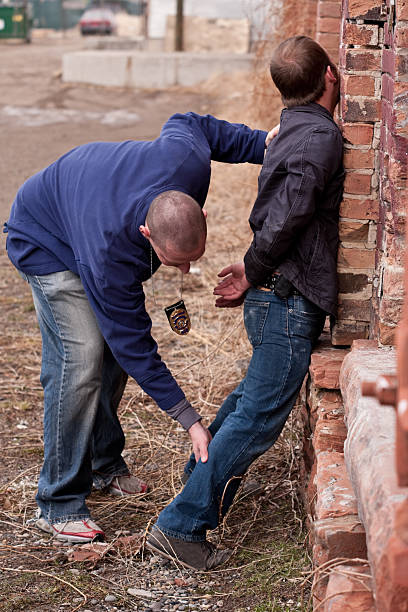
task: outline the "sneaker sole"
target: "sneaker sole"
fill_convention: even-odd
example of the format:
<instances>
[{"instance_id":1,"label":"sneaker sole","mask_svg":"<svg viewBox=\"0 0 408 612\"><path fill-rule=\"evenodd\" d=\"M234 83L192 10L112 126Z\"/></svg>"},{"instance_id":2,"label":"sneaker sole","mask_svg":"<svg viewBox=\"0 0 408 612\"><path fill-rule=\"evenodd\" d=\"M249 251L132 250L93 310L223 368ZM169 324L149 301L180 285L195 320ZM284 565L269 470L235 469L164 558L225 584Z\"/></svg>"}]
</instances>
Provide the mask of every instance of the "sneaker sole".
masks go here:
<instances>
[{"instance_id":1,"label":"sneaker sole","mask_svg":"<svg viewBox=\"0 0 408 612\"><path fill-rule=\"evenodd\" d=\"M207 571L203 569L197 569L196 567L192 566L178 558L173 556L164 550L155 546L155 545L148 541L146 541L145 546L150 552L156 553L164 557L189 569L196 571Z\"/></svg>"},{"instance_id":2,"label":"sneaker sole","mask_svg":"<svg viewBox=\"0 0 408 612\"><path fill-rule=\"evenodd\" d=\"M53 536L55 540L77 543L90 543L94 541L99 541L104 539L104 533L102 532L91 538L84 536L84 537L76 535L61 534L54 530L50 524L42 517L35 522L36 527L45 532Z\"/></svg>"}]
</instances>

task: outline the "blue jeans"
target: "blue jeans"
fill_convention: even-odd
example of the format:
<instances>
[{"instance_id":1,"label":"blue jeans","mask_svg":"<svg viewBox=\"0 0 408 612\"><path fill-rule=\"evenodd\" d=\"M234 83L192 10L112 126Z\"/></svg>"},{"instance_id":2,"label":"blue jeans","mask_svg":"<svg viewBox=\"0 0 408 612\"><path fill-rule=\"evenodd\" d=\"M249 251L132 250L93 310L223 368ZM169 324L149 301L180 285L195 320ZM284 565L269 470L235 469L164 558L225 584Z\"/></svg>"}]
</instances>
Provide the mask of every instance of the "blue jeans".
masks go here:
<instances>
[{"instance_id":1,"label":"blue jeans","mask_svg":"<svg viewBox=\"0 0 408 612\"><path fill-rule=\"evenodd\" d=\"M127 375L117 363L102 336L79 277L68 270L43 276L21 276L30 283L36 312L42 337L42 355L41 382L44 392L44 461L40 475L36 499L42 515L51 522L58 522L88 518L90 514L85 501L91 490L93 482L99 488L108 485L115 476L130 473L121 455L124 447L125 438L117 415L117 409L127 381Z\"/></svg>"},{"instance_id":2,"label":"blue jeans","mask_svg":"<svg viewBox=\"0 0 408 612\"><path fill-rule=\"evenodd\" d=\"M224 402L210 428L213 438L209 446L209 457L207 463L197 462L191 457L185 469L190 476L182 492L160 513L156 525L164 534L190 542L203 541L206 536L206 530L216 528L220 518L225 515L232 502L242 477L252 462L273 445L283 428L297 397L308 369L312 347L322 331L325 320L325 313L305 298L295 294L286 299L278 298L273 291L250 289L247 295L244 306L244 320L247 333L253 348L253 352L246 376Z\"/></svg>"}]
</instances>

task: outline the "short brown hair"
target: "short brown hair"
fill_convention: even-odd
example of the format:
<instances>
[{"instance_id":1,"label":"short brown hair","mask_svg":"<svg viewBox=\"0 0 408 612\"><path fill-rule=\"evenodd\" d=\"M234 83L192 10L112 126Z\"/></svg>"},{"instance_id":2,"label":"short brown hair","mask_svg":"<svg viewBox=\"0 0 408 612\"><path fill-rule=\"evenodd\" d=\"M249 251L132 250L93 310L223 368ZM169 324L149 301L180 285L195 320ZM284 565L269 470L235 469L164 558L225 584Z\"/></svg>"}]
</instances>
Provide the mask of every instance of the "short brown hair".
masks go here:
<instances>
[{"instance_id":1,"label":"short brown hair","mask_svg":"<svg viewBox=\"0 0 408 612\"><path fill-rule=\"evenodd\" d=\"M181 254L189 254L195 251L205 242L207 230L205 217L199 204L191 197L183 192L172 190L160 193L151 203L146 218L146 223L150 231L150 237L165 254L169 247Z\"/></svg>"},{"instance_id":2,"label":"short brown hair","mask_svg":"<svg viewBox=\"0 0 408 612\"><path fill-rule=\"evenodd\" d=\"M281 94L283 104L288 107L307 104L315 101L320 98L325 90L325 76L328 65L333 68L337 76L337 69L331 61L326 51L314 40L306 36L297 35L284 41L275 49L270 65L270 70L273 81Z\"/></svg>"}]
</instances>

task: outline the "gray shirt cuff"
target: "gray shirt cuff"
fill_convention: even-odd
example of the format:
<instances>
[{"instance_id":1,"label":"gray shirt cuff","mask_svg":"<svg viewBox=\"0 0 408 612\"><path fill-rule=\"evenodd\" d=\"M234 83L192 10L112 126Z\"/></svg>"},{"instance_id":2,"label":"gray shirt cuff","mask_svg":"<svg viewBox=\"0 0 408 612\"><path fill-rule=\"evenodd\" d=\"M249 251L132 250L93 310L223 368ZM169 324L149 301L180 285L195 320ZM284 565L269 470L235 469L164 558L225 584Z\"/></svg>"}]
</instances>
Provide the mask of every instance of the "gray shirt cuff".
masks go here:
<instances>
[{"instance_id":1,"label":"gray shirt cuff","mask_svg":"<svg viewBox=\"0 0 408 612\"><path fill-rule=\"evenodd\" d=\"M171 417L179 422L185 430L188 430L194 423L198 421L202 418L192 406L185 397L184 399L179 402L175 405L166 411Z\"/></svg>"}]
</instances>

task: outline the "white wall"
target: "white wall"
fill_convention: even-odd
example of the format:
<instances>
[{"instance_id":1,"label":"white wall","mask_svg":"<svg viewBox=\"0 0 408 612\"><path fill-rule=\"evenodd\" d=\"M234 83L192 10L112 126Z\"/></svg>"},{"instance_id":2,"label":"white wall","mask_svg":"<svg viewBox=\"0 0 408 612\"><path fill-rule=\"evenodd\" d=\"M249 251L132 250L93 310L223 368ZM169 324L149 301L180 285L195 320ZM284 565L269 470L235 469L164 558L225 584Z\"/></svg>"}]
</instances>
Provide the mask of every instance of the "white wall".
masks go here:
<instances>
[{"instance_id":1,"label":"white wall","mask_svg":"<svg viewBox=\"0 0 408 612\"><path fill-rule=\"evenodd\" d=\"M231 18L236 19L243 18L247 18L251 21L254 31L254 37L257 38L257 34L262 28L262 24L265 19L267 11L265 7L266 3L265 0L184 0L184 14L190 16L196 16L210 18ZM174 15L176 12L176 0L150 0L149 5L149 13L148 32L149 38L164 38L166 18L167 15Z\"/></svg>"}]
</instances>

